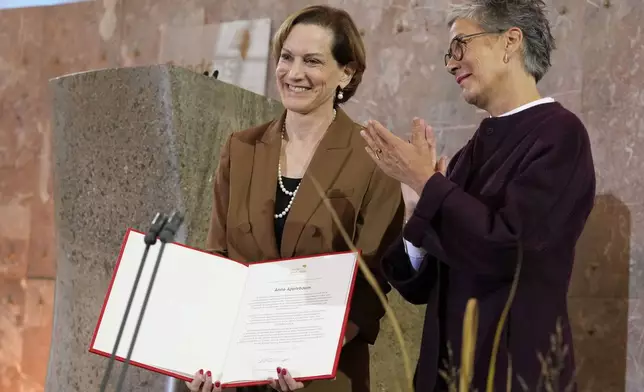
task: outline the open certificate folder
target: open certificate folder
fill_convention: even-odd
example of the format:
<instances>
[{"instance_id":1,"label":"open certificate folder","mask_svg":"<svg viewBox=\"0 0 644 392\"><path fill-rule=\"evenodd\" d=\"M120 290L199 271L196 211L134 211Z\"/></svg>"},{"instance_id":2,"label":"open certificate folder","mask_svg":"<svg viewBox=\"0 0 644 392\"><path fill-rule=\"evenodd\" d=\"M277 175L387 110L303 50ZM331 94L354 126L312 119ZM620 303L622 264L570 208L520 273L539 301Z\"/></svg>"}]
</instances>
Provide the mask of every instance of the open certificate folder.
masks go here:
<instances>
[{"instance_id":1,"label":"open certificate folder","mask_svg":"<svg viewBox=\"0 0 644 392\"><path fill-rule=\"evenodd\" d=\"M214 378L229 386L262 384L275 377L277 366L286 367L297 380L327 379L335 376L349 310L349 306L358 265L357 252L347 252L250 264L239 263L223 257L174 243L166 245L131 358L130 364L189 381L199 369L210 370ZM145 247L143 233L130 229L126 234L115 270L91 344L90 352L110 357ZM117 359L123 361L126 357L160 246L159 241L150 250L117 352Z\"/></svg>"}]
</instances>

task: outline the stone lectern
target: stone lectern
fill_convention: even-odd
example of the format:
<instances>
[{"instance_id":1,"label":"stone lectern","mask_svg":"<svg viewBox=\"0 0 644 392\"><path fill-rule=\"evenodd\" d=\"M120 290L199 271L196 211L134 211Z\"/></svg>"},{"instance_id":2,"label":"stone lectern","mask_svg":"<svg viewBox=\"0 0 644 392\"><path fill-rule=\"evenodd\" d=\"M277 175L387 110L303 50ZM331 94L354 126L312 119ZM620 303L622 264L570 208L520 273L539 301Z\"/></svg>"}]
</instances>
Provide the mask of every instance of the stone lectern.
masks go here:
<instances>
[{"instance_id":1,"label":"stone lectern","mask_svg":"<svg viewBox=\"0 0 644 392\"><path fill-rule=\"evenodd\" d=\"M125 231L129 227L147 230L156 212L170 213L176 209L185 214L185 224L176 241L203 247L210 218L212 190L210 179L218 163L219 150L229 133L268 121L282 113L281 104L237 87L185 69L161 65L157 66L100 70L59 77L50 81L53 98L53 140L55 163L54 187L57 236L57 275L51 350L46 386L48 392L98 391L108 359L87 352L112 274ZM166 391L169 378L130 366L125 391ZM114 391L122 365L116 362L108 389ZM130 316L134 321L139 312L131 312Z\"/></svg>"}]
</instances>

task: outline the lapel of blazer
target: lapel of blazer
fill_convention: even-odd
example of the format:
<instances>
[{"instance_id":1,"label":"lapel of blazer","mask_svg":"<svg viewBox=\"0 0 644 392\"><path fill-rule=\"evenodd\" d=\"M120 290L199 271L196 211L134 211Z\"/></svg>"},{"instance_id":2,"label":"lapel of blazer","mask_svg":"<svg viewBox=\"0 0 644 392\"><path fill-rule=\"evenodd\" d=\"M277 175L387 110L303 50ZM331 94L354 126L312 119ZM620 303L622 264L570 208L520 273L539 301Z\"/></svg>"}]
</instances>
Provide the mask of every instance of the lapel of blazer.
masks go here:
<instances>
[{"instance_id":1,"label":"lapel of blazer","mask_svg":"<svg viewBox=\"0 0 644 392\"><path fill-rule=\"evenodd\" d=\"M324 192L328 189L340 173L350 152L351 135L356 124L338 107L335 119L320 142L313 156L305 173L300 186L285 223L281 246L281 256L285 258L292 257L297 243L308 221L322 201L311 178L315 179Z\"/></svg>"},{"instance_id":2,"label":"lapel of blazer","mask_svg":"<svg viewBox=\"0 0 644 392\"><path fill-rule=\"evenodd\" d=\"M281 144L280 132L285 116L285 111L279 120L275 121L267 128L262 137L256 141L253 162L249 200L249 218L253 228L252 232L255 239L266 259L277 259L279 255L277 248L274 227L275 196L277 187L277 175Z\"/></svg>"}]
</instances>

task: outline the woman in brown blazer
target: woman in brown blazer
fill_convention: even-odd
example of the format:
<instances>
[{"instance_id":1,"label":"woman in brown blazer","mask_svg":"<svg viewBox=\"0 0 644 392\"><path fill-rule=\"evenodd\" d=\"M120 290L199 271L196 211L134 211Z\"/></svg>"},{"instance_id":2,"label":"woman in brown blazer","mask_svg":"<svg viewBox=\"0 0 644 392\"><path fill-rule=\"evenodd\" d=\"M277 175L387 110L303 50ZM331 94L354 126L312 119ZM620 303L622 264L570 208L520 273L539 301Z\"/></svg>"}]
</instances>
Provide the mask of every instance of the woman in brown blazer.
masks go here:
<instances>
[{"instance_id":1,"label":"woman in brown blazer","mask_svg":"<svg viewBox=\"0 0 644 392\"><path fill-rule=\"evenodd\" d=\"M285 111L280 118L253 128L233 133L225 144L214 180L214 201L207 248L234 260L249 262L344 251L349 249L317 191L311 177L321 185L346 230L377 277L381 276L378 272L378 258L401 231L404 212L399 183L387 177L374 163L365 150L366 144L360 135L361 126L354 123L339 106L354 95L365 69L365 51L361 37L350 16L344 11L326 6L311 6L291 15L278 30L273 41L277 85ZM369 345L375 342L384 310L375 293L360 273L356 281L338 375L335 381L314 381L305 385L292 379L287 369L277 369L271 387L276 390L336 391L369 392ZM191 391L219 391L220 385L206 368L195 373L195 381L186 384ZM265 386L244 389L250 391L265 390Z\"/></svg>"}]
</instances>

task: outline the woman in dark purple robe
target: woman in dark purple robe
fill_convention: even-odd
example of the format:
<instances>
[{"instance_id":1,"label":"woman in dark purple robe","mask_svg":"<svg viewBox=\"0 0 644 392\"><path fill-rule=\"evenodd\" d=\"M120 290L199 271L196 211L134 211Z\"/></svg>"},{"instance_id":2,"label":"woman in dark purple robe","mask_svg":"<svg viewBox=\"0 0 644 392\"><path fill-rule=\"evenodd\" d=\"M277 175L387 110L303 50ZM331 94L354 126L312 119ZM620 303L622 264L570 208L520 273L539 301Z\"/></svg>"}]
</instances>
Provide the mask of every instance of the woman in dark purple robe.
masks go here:
<instances>
[{"instance_id":1,"label":"woman in dark purple robe","mask_svg":"<svg viewBox=\"0 0 644 392\"><path fill-rule=\"evenodd\" d=\"M467 300L477 298L479 314L472 388L485 392L495 334L506 302L511 298L511 304L500 335L493 381L495 392L506 391L509 383L513 391L576 390L574 379L575 365L567 306L567 294L577 241L593 206L595 193L595 174L588 134L578 117L551 98L541 96L536 85L548 70L554 42L541 0L471 0L453 7L449 25L451 42L445 58L446 69L459 86L466 102L489 113L469 141L449 162L437 158L433 130L421 119L414 119L411 141L402 140L375 121L370 121L363 133L372 159L390 176L401 182L407 212L405 229L381 262L389 283L408 301L414 304L427 304L423 335L414 380L416 392L448 391L447 381L439 375L443 369L449 375L460 366L463 321ZM516 291L511 290L516 279Z\"/></svg>"}]
</instances>

